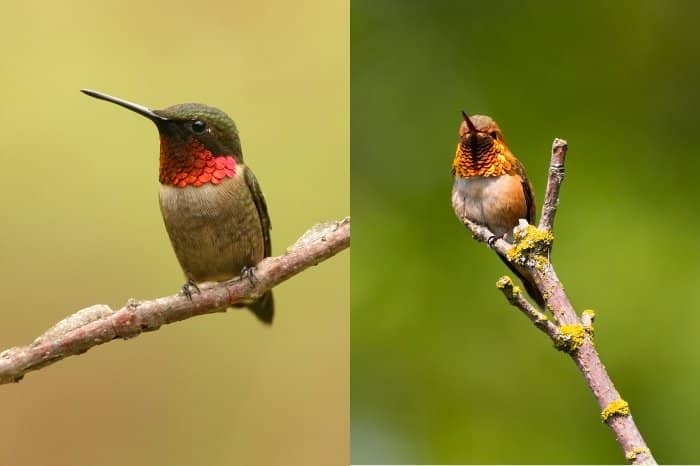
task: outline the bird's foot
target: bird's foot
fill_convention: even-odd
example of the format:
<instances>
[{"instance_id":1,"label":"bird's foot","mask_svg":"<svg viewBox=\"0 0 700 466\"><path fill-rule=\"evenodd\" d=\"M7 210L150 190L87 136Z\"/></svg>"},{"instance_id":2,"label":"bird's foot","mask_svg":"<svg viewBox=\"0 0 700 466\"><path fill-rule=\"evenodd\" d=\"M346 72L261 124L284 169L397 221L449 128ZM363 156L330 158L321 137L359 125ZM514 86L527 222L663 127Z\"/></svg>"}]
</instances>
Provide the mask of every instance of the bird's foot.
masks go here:
<instances>
[{"instance_id":1,"label":"bird's foot","mask_svg":"<svg viewBox=\"0 0 700 466\"><path fill-rule=\"evenodd\" d=\"M487 239L487 245L492 248L497 240L499 239L503 239L505 236L505 234L501 235L493 235Z\"/></svg>"},{"instance_id":2,"label":"bird's foot","mask_svg":"<svg viewBox=\"0 0 700 466\"><path fill-rule=\"evenodd\" d=\"M190 279L185 283L182 287L181 293L185 296L191 301L192 299L192 292L195 291L200 294L200 290L198 286L194 281Z\"/></svg>"},{"instance_id":3,"label":"bird's foot","mask_svg":"<svg viewBox=\"0 0 700 466\"><path fill-rule=\"evenodd\" d=\"M256 281L257 283L257 279L255 276L256 267L254 266L244 266L241 271L240 275L240 279L242 280L244 279L248 279L251 285L255 285Z\"/></svg>"}]
</instances>

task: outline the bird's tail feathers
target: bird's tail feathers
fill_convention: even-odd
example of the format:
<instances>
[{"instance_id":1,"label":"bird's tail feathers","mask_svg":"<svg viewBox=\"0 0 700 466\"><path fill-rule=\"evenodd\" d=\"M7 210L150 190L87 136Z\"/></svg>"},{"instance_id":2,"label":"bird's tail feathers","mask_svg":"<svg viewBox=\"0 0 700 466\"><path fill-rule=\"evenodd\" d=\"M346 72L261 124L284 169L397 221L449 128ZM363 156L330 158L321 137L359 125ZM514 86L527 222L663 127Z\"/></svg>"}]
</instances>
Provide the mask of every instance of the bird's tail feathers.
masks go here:
<instances>
[{"instance_id":1,"label":"bird's tail feathers","mask_svg":"<svg viewBox=\"0 0 700 466\"><path fill-rule=\"evenodd\" d=\"M260 321L268 325L272 324L274 316L274 300L272 291L268 291L263 296L253 303L246 305L255 315Z\"/></svg>"}]
</instances>

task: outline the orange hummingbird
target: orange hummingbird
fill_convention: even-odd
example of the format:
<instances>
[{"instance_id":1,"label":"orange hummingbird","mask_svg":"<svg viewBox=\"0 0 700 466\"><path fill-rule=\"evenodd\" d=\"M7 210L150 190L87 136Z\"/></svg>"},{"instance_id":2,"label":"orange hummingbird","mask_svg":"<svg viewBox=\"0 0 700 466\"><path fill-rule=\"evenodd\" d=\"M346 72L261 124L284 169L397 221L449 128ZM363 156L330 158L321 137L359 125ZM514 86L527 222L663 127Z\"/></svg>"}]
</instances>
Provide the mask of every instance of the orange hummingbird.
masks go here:
<instances>
[{"instance_id":1,"label":"orange hummingbird","mask_svg":"<svg viewBox=\"0 0 700 466\"><path fill-rule=\"evenodd\" d=\"M464 119L459 128L460 141L457 146L452 172L455 177L452 194L452 205L459 220L466 219L486 227L493 232L495 238L502 238L509 242L513 241L513 229L521 218L533 224L535 220L535 205L533 189L522 163L515 157L506 144L501 130L493 119L485 115L474 115L469 117L463 110L462 114ZM501 257L504 262L522 281L529 295L543 308L545 303L543 297L524 268Z\"/></svg>"}]
</instances>

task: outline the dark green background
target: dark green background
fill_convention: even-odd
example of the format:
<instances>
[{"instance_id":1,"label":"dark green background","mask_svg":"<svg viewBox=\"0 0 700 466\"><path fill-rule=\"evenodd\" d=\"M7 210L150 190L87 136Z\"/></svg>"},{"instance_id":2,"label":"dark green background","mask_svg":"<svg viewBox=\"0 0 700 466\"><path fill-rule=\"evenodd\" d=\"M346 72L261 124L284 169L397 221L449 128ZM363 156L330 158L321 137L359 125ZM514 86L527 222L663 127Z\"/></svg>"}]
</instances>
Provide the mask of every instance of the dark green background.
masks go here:
<instances>
[{"instance_id":1,"label":"dark green background","mask_svg":"<svg viewBox=\"0 0 700 466\"><path fill-rule=\"evenodd\" d=\"M698 112L700 108L700 41L696 30L700 4L695 2L389 1L354 0L351 5L351 161L353 225L351 371L352 462L359 463L619 463L625 461L608 428L600 422L597 405L571 361L561 353L495 290L495 280L507 270L488 249L473 241L454 216L450 203L450 174L461 110L492 115L500 124L511 148L526 165L541 203L552 138L566 138L571 146L556 227L555 266L579 312L588 307L598 311L596 342L610 373L658 460L667 463L697 462L700 458L697 423L700 413L697 332L700 325L698 226Z\"/></svg>"}]
</instances>

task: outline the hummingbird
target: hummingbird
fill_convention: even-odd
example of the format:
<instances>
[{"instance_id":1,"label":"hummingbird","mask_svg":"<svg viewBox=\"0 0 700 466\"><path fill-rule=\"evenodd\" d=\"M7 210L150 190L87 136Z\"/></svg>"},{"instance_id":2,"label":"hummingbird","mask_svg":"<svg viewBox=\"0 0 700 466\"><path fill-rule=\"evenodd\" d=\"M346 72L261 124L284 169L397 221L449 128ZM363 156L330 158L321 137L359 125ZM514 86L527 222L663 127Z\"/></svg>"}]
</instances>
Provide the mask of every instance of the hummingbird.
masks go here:
<instances>
[{"instance_id":1,"label":"hummingbird","mask_svg":"<svg viewBox=\"0 0 700 466\"><path fill-rule=\"evenodd\" d=\"M160 139L159 182L159 204L166 229L176 256L187 280L181 291L191 300L192 291L199 291L198 283L225 281L239 276L254 280L254 268L263 258L271 255L270 220L265 199L254 173L244 162L238 130L232 119L223 110L198 103L184 103L157 110L88 89L81 89L89 96L116 104L150 119L157 127ZM256 301L235 304L234 307L247 307L264 323L271 324L274 313L273 293L269 291Z\"/></svg>"},{"instance_id":2,"label":"hummingbird","mask_svg":"<svg viewBox=\"0 0 700 466\"><path fill-rule=\"evenodd\" d=\"M466 219L487 227L494 235L489 242L498 237L513 243L513 228L518 225L519 219L525 219L532 225L535 220L535 203L532 185L529 180L523 165L508 148L500 128L491 117L484 115L469 115L462 111L463 120L459 129L460 142L458 143L452 169L454 180L452 195L452 202L455 213L460 220ZM503 261L522 281L529 295L544 309L544 299L524 267L510 262L499 255Z\"/></svg>"}]
</instances>

